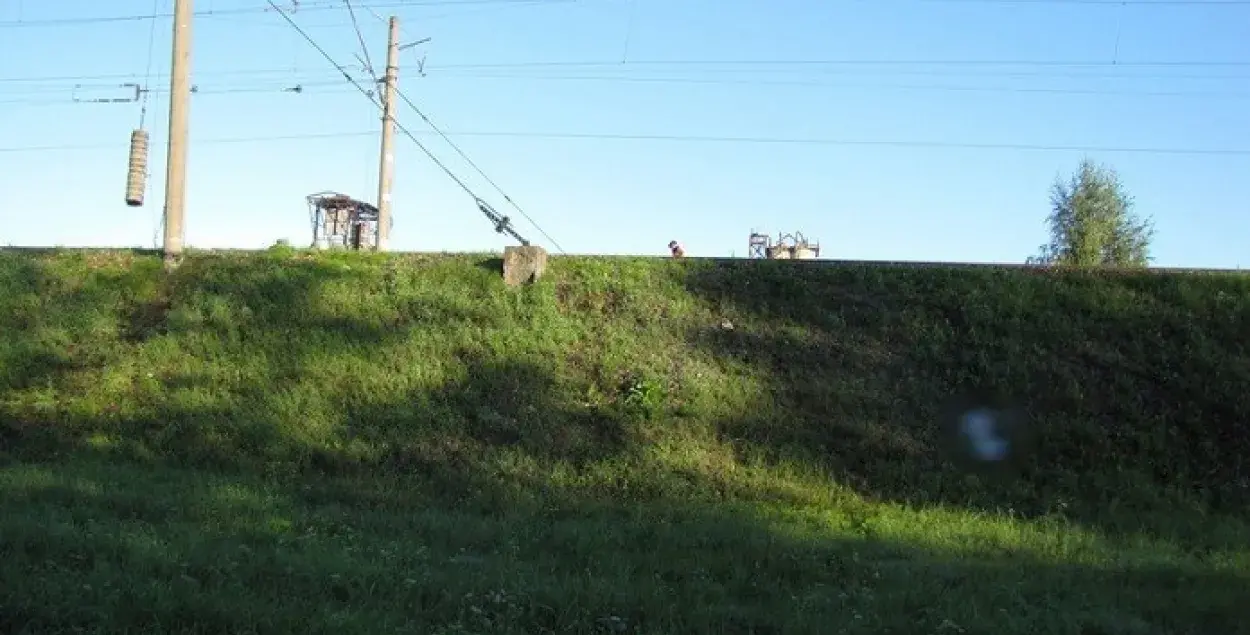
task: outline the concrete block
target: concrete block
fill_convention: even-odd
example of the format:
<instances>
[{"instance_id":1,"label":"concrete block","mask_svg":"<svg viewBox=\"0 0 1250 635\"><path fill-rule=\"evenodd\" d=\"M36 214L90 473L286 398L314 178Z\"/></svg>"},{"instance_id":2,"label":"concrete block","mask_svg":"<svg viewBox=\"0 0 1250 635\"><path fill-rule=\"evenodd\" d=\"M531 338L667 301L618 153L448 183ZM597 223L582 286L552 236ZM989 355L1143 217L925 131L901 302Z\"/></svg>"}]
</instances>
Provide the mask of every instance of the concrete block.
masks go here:
<instances>
[{"instance_id":1,"label":"concrete block","mask_svg":"<svg viewBox=\"0 0 1250 635\"><path fill-rule=\"evenodd\" d=\"M506 285L513 287L531 283L539 279L545 272L548 254L543 247L535 245L528 246L510 246L505 248L503 263L503 276Z\"/></svg>"}]
</instances>

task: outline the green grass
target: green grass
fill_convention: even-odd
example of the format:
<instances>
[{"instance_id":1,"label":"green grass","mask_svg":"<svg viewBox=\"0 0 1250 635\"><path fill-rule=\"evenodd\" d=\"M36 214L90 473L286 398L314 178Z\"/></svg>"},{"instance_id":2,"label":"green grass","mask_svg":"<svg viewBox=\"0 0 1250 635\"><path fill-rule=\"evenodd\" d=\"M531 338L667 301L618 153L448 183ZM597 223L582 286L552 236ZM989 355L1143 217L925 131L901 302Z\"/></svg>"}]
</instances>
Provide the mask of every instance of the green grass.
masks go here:
<instances>
[{"instance_id":1,"label":"green grass","mask_svg":"<svg viewBox=\"0 0 1250 635\"><path fill-rule=\"evenodd\" d=\"M722 262L561 257L536 286L505 290L492 257L312 254L285 249L250 255L194 255L167 278L157 256L124 252L0 253L0 633L1026 633L1119 634L1250 633L1250 276L826 267L779 261ZM1005 394L1025 411L1036 442L1015 471L973 473L957 468L940 449L940 408L966 391Z\"/></svg>"}]
</instances>

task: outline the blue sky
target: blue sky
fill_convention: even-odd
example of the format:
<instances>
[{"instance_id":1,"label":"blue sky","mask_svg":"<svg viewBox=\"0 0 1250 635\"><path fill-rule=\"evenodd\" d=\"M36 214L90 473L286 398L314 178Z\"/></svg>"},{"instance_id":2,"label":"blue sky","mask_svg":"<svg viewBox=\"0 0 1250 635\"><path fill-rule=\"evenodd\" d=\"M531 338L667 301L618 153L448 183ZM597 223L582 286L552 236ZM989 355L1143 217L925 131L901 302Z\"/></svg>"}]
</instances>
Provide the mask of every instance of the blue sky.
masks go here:
<instances>
[{"instance_id":1,"label":"blue sky","mask_svg":"<svg viewBox=\"0 0 1250 635\"><path fill-rule=\"evenodd\" d=\"M1143 214L1155 218L1157 265L1250 267L1250 4L947 0L355 0L360 27L375 66L385 58L386 15L400 16L404 42L433 39L402 54L400 88L569 253L663 254L670 238L680 240L691 255L745 255L750 231L801 232L821 243L824 257L1019 262L1043 242L1050 185L1086 157L1115 166ZM23 207L6 207L0 244L153 246L162 206L171 19L73 22L79 18L152 15L153 0L3 0L0 11L0 188L25 194ZM193 247L265 247L281 237L305 245L311 237L305 195L331 188L371 201L376 197L379 113L262 0L196 0L195 36L186 242ZM397 139L394 250L498 250L507 245L464 193L407 138ZM75 100L127 96L120 84L148 82L149 35L156 24L147 120L154 145L147 206L129 209L123 201L128 138L139 122L140 104L75 103ZM302 0L293 18L341 64L354 63L360 47L343 1ZM515 218L521 233L551 248L552 244L410 110L401 105L398 119L477 193ZM656 137L787 139L796 143L660 139ZM1158 152L1159 150L1246 150L1230 154ZM169 13L172 0L157 0L155 13ZM603 139L595 135L643 136L651 139Z\"/></svg>"}]
</instances>

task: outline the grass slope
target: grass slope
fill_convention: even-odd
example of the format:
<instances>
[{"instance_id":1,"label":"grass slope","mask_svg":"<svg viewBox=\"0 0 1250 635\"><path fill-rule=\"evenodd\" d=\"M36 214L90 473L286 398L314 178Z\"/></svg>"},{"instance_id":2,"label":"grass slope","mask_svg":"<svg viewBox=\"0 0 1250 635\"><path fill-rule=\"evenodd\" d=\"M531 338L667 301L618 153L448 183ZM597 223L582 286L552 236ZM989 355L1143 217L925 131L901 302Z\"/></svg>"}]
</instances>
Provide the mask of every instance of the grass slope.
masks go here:
<instances>
[{"instance_id":1,"label":"grass slope","mask_svg":"<svg viewBox=\"0 0 1250 635\"><path fill-rule=\"evenodd\" d=\"M1065 274L999 270L827 268L780 261L720 262L558 257L539 285L506 291L490 257L325 255L279 250L261 255L194 255L167 279L156 257L126 252L0 253L0 631L7 633L987 633L1157 634L1250 632L1250 356L1250 278L1236 275ZM966 388L1013 395L1029 414L1037 445L1018 473L971 475L950 465L936 448L939 406Z\"/></svg>"}]
</instances>

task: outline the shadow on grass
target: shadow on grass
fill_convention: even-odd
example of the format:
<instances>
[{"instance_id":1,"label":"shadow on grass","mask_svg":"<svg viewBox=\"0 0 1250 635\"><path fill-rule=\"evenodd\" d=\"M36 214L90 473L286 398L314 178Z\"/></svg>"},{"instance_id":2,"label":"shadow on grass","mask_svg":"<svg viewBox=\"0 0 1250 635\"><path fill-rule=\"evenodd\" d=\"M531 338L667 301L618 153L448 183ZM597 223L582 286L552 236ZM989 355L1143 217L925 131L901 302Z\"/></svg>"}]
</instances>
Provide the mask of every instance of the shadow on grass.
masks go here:
<instances>
[{"instance_id":1,"label":"shadow on grass","mask_svg":"<svg viewBox=\"0 0 1250 635\"><path fill-rule=\"evenodd\" d=\"M490 257L482 260L477 263L477 267L493 274L503 276L504 262L503 258Z\"/></svg>"},{"instance_id":2,"label":"shadow on grass","mask_svg":"<svg viewBox=\"0 0 1250 635\"><path fill-rule=\"evenodd\" d=\"M14 463L0 472L6 514L0 523L0 621L6 632L260 632L602 633L1051 632L1094 633L1237 632L1238 605L1248 588L1226 556L1173 558L1156 570L1114 563L1122 554L1093 543L1067 565L978 538L926 546L882 536L866 517L836 525L829 510L805 509L760 486L742 496L694 470L647 461L639 416L623 405L593 406L547 350L501 345L481 335L497 318L460 297L416 294L369 260L276 261L267 267L217 258L186 262L175 276L163 331L122 353L102 347L103 360L155 366L121 369L129 404L117 411L72 391L83 379L70 372L48 376L59 394L5 391L0 427ZM896 500L955 501L925 440L922 414L928 398L959 384L959 373L940 369L938 389L921 390L935 375L914 369L909 317L881 312L901 301L854 289L840 296L857 309L834 315L823 308L783 307L784 315L724 292L715 296L730 321L696 334L695 343L767 367L781 396L774 409L726 422L721 431L744 447L823 454L832 470L861 476L856 487ZM151 289L104 302L100 319L116 325L134 304L157 296ZM765 294L822 290L763 276ZM464 329L435 347L440 324ZM948 335L924 355L940 355L952 345ZM392 294L387 304L359 301L375 294ZM764 318L793 328L759 328Z\"/></svg>"},{"instance_id":3,"label":"shadow on grass","mask_svg":"<svg viewBox=\"0 0 1250 635\"><path fill-rule=\"evenodd\" d=\"M75 462L12 466L0 472L0 493L6 502L0 558L0 628L7 633L204 632L404 633L985 633L1247 633L1241 605L1250 589L1247 578L1195 565L1070 564L984 545L941 548L848 534L821 525L818 518L785 517L761 507L692 505L685 501L656 500L645 506L619 500L587 499L555 487L538 499L519 497L515 484L466 466L453 473L477 492L467 499L438 492L439 484L396 475L283 481L81 458Z\"/></svg>"},{"instance_id":4,"label":"shadow on grass","mask_svg":"<svg viewBox=\"0 0 1250 635\"><path fill-rule=\"evenodd\" d=\"M35 308L59 308L70 320L86 311L125 334L140 329L145 336L101 347L103 363L125 363L133 386L122 405L98 403L69 391L77 380L69 367L43 363L43 375L25 374L26 383L44 378L58 397L53 404L15 384L0 395L0 452L45 457L103 443L132 458L165 457L184 464L221 469L239 468L279 475L314 470L357 472L383 467L437 473L442 463L498 451L516 451L540 461L561 461L577 467L624 452L627 441L620 413L592 406L554 379L555 359L506 356L471 338L459 340L463 332L489 328L500 318L472 298L405 288L393 262L367 256L283 255L189 257L169 278L144 269L141 273L156 281L144 295L79 301L47 293L43 307L14 305L16 318L44 319ZM121 287L115 278L126 270L107 266L68 276L61 261L13 260L18 275L70 281L102 289ZM152 350L150 372L132 368L144 348ZM41 360L26 350L14 350L19 369ZM414 357L411 348L437 351L438 358ZM62 266L55 276L39 272L45 266ZM82 351L65 350L65 359L81 359ZM80 341L86 328L71 328ZM389 296L386 302L368 301L378 295ZM159 314L146 311L160 303Z\"/></svg>"},{"instance_id":5,"label":"shadow on grass","mask_svg":"<svg viewBox=\"0 0 1250 635\"><path fill-rule=\"evenodd\" d=\"M106 363L109 351L81 345L75 335L97 331L107 336L117 323L110 308L125 301L125 296L145 293L144 286L151 268L137 267L135 272L113 271L88 279L69 279L48 273L42 261L23 253L18 254L7 251L0 253L0 287L4 292L0 299L0 332L6 335L0 339L0 398L9 391L48 385L65 373L85 368L98 367ZM85 253L67 259L67 268L84 269L91 266L93 255Z\"/></svg>"},{"instance_id":6,"label":"shadow on grass","mask_svg":"<svg viewBox=\"0 0 1250 635\"><path fill-rule=\"evenodd\" d=\"M1108 275L1011 271L835 267L787 261L726 261L690 264L676 273L690 291L714 307L731 327L710 325L690 336L696 345L723 358L737 358L767 371L773 379L773 403L746 417L721 423L722 434L745 450L807 460L871 498L922 505L938 504L1037 517L1059 515L1113 533L1149 533L1202 542L1200 527L1209 513L1242 517L1250 497L1250 357L1239 333L1250 331L1250 278L1228 276L1189 280L1154 274ZM939 409L957 395L983 391L1009 396L1022 407L1038 440L1021 473L1011 478L967 479L939 451Z\"/></svg>"}]
</instances>

